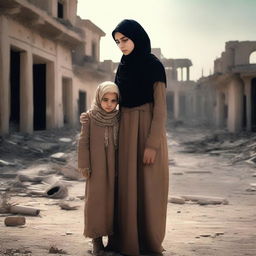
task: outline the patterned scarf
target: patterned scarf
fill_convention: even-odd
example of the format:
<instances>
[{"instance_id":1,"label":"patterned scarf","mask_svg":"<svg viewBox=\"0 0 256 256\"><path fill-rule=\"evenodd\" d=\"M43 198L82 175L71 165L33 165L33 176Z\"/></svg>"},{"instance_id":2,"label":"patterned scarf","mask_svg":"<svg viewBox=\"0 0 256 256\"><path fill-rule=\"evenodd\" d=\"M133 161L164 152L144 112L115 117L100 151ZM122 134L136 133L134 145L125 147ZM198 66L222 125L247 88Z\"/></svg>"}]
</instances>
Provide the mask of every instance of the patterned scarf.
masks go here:
<instances>
[{"instance_id":1,"label":"patterned scarf","mask_svg":"<svg viewBox=\"0 0 256 256\"><path fill-rule=\"evenodd\" d=\"M105 147L108 147L109 141L109 127L113 127L114 145L116 149L118 145L118 136L119 122L120 116L118 108L109 113L102 109L101 107L101 103L103 96L107 93L116 93L117 95L118 100L119 98L119 91L117 86L115 83L108 81L105 82L101 83L97 88L94 100L92 106L91 110L88 111L89 115L94 121L96 125L103 127L105 127L105 142L104 140Z\"/></svg>"}]
</instances>

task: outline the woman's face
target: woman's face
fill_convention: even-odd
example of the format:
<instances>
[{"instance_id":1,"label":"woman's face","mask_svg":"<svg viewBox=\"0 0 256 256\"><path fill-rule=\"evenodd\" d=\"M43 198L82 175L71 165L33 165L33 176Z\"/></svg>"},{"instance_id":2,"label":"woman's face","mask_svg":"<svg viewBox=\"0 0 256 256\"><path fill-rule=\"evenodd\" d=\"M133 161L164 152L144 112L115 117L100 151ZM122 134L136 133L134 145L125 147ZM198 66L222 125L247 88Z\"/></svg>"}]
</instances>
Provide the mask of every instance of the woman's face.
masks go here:
<instances>
[{"instance_id":1,"label":"woman's face","mask_svg":"<svg viewBox=\"0 0 256 256\"><path fill-rule=\"evenodd\" d=\"M109 113L116 109L118 103L117 94L115 93L108 93L104 94L101 101L101 105L102 109Z\"/></svg>"},{"instance_id":2,"label":"woman's face","mask_svg":"<svg viewBox=\"0 0 256 256\"><path fill-rule=\"evenodd\" d=\"M114 36L115 37L115 41L118 46L124 55L129 55L133 50L135 46L132 40L121 33L120 32L116 32Z\"/></svg>"}]
</instances>

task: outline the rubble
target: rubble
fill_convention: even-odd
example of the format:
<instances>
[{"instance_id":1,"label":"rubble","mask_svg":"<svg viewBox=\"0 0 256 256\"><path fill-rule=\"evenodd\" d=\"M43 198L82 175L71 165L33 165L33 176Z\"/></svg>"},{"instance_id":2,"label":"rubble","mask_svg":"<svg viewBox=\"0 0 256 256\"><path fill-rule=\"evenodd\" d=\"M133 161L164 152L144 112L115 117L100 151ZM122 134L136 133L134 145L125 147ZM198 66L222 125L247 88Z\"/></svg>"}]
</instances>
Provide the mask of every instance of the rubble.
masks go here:
<instances>
[{"instance_id":1,"label":"rubble","mask_svg":"<svg viewBox=\"0 0 256 256\"><path fill-rule=\"evenodd\" d=\"M185 204L185 199L181 197L175 196L171 196L170 198L169 196L168 202L170 203L181 204Z\"/></svg>"},{"instance_id":2,"label":"rubble","mask_svg":"<svg viewBox=\"0 0 256 256\"><path fill-rule=\"evenodd\" d=\"M67 158L67 155L66 154L62 152L57 152L59 153L52 154L50 157L51 159L60 161L65 162Z\"/></svg>"},{"instance_id":3,"label":"rubble","mask_svg":"<svg viewBox=\"0 0 256 256\"><path fill-rule=\"evenodd\" d=\"M11 206L10 205L9 212L13 214L17 214L33 216L38 216L40 212L40 210L35 208L21 206L15 205Z\"/></svg>"},{"instance_id":4,"label":"rubble","mask_svg":"<svg viewBox=\"0 0 256 256\"><path fill-rule=\"evenodd\" d=\"M180 152L193 153L206 153L210 155L217 156L225 156L230 158L232 164L244 161L256 167L256 134L252 133L243 132L238 134L234 134L225 132L220 132L211 135L207 135L200 139L199 140L187 141L182 144L186 147Z\"/></svg>"},{"instance_id":5,"label":"rubble","mask_svg":"<svg viewBox=\"0 0 256 256\"><path fill-rule=\"evenodd\" d=\"M55 246L51 246L49 250L49 254L67 254L67 252L62 249L59 249Z\"/></svg>"},{"instance_id":6,"label":"rubble","mask_svg":"<svg viewBox=\"0 0 256 256\"><path fill-rule=\"evenodd\" d=\"M62 200L59 204L60 208L63 210L76 210L80 207L76 205L75 206L71 206L68 202L63 202Z\"/></svg>"},{"instance_id":7,"label":"rubble","mask_svg":"<svg viewBox=\"0 0 256 256\"><path fill-rule=\"evenodd\" d=\"M192 202L196 203L200 205L216 205L221 204L226 205L229 203L227 199L219 197L213 197L197 195L181 195L179 196L173 196L169 197L168 202L171 203L180 204L184 204L187 202Z\"/></svg>"},{"instance_id":8,"label":"rubble","mask_svg":"<svg viewBox=\"0 0 256 256\"><path fill-rule=\"evenodd\" d=\"M9 216L11 217L6 217L4 221L5 225L8 226L21 226L26 224L26 220L25 217L21 216Z\"/></svg>"},{"instance_id":9,"label":"rubble","mask_svg":"<svg viewBox=\"0 0 256 256\"><path fill-rule=\"evenodd\" d=\"M66 185L60 182L56 182L56 183L50 186L46 191L46 195L50 198L59 199L66 198L68 195L68 190Z\"/></svg>"},{"instance_id":10,"label":"rubble","mask_svg":"<svg viewBox=\"0 0 256 256\"><path fill-rule=\"evenodd\" d=\"M200 195L183 195L179 197L183 198L186 201L190 201L198 203L200 205L215 205L220 204L227 205L229 203L227 199L219 197L202 196Z\"/></svg>"}]
</instances>

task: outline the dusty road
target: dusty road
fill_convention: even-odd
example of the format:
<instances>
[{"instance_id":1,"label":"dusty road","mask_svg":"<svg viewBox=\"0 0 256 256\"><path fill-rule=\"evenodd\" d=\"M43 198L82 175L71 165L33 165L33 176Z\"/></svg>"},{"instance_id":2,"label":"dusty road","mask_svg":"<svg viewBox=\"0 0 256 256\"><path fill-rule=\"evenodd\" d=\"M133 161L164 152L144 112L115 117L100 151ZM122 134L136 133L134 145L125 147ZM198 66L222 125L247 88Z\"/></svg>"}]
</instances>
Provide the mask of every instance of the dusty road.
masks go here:
<instances>
[{"instance_id":1,"label":"dusty road","mask_svg":"<svg viewBox=\"0 0 256 256\"><path fill-rule=\"evenodd\" d=\"M255 173L256 169L244 163L231 166L229 156L210 156L206 154L199 154L182 152L184 148L180 143L194 139L199 138L203 135L192 129L180 128L172 131L169 135L170 177L170 196L191 195L198 195L220 197L227 199L230 204L224 205L200 205L196 203L188 202L184 204L168 203L168 216L166 236L164 243L165 250L164 255L169 256L256 256L256 192L247 191L250 183L256 183ZM55 255L67 255L80 256L89 255L87 251L91 248L90 241L82 236L83 228L83 202L78 196L84 195L84 181L69 181L69 203L74 206L79 206L78 210L69 211L61 210L58 204L59 200L42 197L29 197L18 195L12 197L11 201L23 205L41 209L40 217L26 217L26 225L21 227L5 227L4 222L4 214L0 214L0 255L28 255L39 256L50 255L49 250L52 246L61 250ZM33 167L33 173L50 169L51 165L46 163ZM32 185L39 189L43 189L45 184ZM0 179L1 187L8 179Z\"/></svg>"}]
</instances>

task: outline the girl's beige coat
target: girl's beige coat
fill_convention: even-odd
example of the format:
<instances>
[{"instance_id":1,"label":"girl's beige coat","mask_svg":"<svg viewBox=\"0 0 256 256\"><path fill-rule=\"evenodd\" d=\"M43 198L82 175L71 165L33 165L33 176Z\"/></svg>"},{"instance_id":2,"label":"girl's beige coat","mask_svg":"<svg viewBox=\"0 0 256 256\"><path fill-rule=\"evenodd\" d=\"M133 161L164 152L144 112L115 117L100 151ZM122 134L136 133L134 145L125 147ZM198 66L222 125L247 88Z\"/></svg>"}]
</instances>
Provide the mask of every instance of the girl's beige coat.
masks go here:
<instances>
[{"instance_id":1,"label":"girl's beige coat","mask_svg":"<svg viewBox=\"0 0 256 256\"><path fill-rule=\"evenodd\" d=\"M116 151L114 146L113 131L113 127L101 127L95 124L93 119L91 119L87 116L88 121L82 125L81 132L78 144L78 168L90 168L92 172L90 177L86 182L85 196L84 229L84 234L86 237L95 238L106 235L109 235L113 233L114 205L115 168ZM108 147L105 147L104 143L105 129L108 129L108 134L109 140Z\"/></svg>"}]
</instances>

